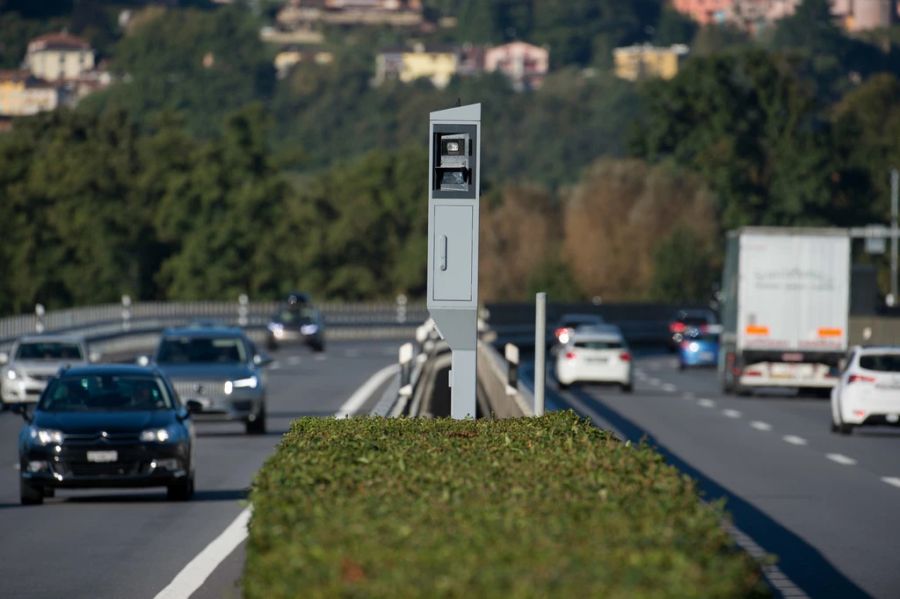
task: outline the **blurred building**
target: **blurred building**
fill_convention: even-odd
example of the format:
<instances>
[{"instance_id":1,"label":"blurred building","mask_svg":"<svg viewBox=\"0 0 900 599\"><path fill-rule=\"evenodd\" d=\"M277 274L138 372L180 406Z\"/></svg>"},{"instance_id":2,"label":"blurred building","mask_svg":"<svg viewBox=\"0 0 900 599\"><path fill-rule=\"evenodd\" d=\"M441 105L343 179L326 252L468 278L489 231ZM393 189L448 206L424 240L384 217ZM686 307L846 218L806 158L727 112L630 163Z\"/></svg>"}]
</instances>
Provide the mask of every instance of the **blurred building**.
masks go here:
<instances>
[{"instance_id":1,"label":"blurred building","mask_svg":"<svg viewBox=\"0 0 900 599\"><path fill-rule=\"evenodd\" d=\"M291 0L276 14L276 21L282 29L289 30L308 28L321 25L376 26L384 25L408 27L420 26L424 20L421 0Z\"/></svg>"},{"instance_id":2,"label":"blurred building","mask_svg":"<svg viewBox=\"0 0 900 599\"><path fill-rule=\"evenodd\" d=\"M28 45L24 63L25 67L36 77L48 81L76 80L86 73L94 69L95 54L87 40L62 32L42 35L30 41Z\"/></svg>"},{"instance_id":3,"label":"blurred building","mask_svg":"<svg viewBox=\"0 0 900 599\"><path fill-rule=\"evenodd\" d=\"M723 23L727 21L732 9L735 0L673 0L672 5L675 10L689 16L695 21L704 25L712 23Z\"/></svg>"},{"instance_id":4,"label":"blurred building","mask_svg":"<svg viewBox=\"0 0 900 599\"><path fill-rule=\"evenodd\" d=\"M803 0L672 0L672 7L701 24L720 23L730 23L742 29L753 32L763 30L779 20L794 14ZM831 0L832 13L840 25L848 31L858 31L891 26L897 11L897 0Z\"/></svg>"},{"instance_id":5,"label":"blurred building","mask_svg":"<svg viewBox=\"0 0 900 599\"><path fill-rule=\"evenodd\" d=\"M549 69L549 53L547 49L523 42L517 41L494 47L488 48L484 54L484 72L491 72L499 71L509 78L516 90L539 89Z\"/></svg>"},{"instance_id":6,"label":"blurred building","mask_svg":"<svg viewBox=\"0 0 900 599\"><path fill-rule=\"evenodd\" d=\"M295 47L286 47L279 51L275 56L274 63L278 78L284 78L296 66L302 63L323 65L332 64L334 57L331 52L309 48Z\"/></svg>"},{"instance_id":7,"label":"blurred building","mask_svg":"<svg viewBox=\"0 0 900 599\"><path fill-rule=\"evenodd\" d=\"M613 51L614 59L614 70L617 77L628 80L635 81L650 78L672 79L678 74L682 62L686 59L689 53L688 45L678 44L668 47L656 47L648 44L617 48Z\"/></svg>"},{"instance_id":8,"label":"blurred building","mask_svg":"<svg viewBox=\"0 0 900 599\"><path fill-rule=\"evenodd\" d=\"M22 70L6 70L0 72L0 116L9 117L31 116L40 112L55 110L63 103L64 95L64 89L57 85L34 77L30 72Z\"/></svg>"},{"instance_id":9,"label":"blurred building","mask_svg":"<svg viewBox=\"0 0 900 599\"><path fill-rule=\"evenodd\" d=\"M373 81L374 86L380 85L389 80L396 80L407 83L420 79L428 79L436 88L442 88L446 86L457 72L459 62L456 48L437 46L427 46L418 42L411 48L395 48L384 50L376 55L376 72Z\"/></svg>"}]
</instances>

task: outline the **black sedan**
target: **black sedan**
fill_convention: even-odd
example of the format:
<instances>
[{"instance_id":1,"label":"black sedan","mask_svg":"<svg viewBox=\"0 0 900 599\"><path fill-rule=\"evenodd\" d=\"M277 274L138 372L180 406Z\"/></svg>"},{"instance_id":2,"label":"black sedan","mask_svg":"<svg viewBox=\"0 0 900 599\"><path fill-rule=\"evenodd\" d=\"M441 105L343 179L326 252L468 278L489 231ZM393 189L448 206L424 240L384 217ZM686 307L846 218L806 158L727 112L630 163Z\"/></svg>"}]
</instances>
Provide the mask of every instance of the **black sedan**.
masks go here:
<instances>
[{"instance_id":1,"label":"black sedan","mask_svg":"<svg viewBox=\"0 0 900 599\"><path fill-rule=\"evenodd\" d=\"M32 415L23 406L18 409L28 421L19 436L20 492L21 504L39 504L57 488L166 486L169 500L189 500L194 492L193 448L194 432L190 414L197 407L191 402L184 406L165 377L156 368L122 365L92 365L63 370L48 384Z\"/></svg>"},{"instance_id":2,"label":"black sedan","mask_svg":"<svg viewBox=\"0 0 900 599\"><path fill-rule=\"evenodd\" d=\"M325 350L325 342L324 319L320 311L312 305L308 295L300 293L293 293L280 307L277 313L272 316L267 326L267 348L273 351L283 344L300 343L305 344L317 353Z\"/></svg>"}]
</instances>

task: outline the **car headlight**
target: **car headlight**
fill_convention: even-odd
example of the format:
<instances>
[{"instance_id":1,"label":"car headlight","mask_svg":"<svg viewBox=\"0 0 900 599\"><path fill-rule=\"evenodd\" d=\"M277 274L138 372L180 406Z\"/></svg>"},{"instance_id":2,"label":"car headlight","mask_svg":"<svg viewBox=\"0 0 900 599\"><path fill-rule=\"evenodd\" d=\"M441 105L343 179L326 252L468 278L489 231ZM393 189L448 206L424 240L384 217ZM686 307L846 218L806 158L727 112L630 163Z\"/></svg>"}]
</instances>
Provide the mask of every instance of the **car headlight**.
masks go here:
<instances>
[{"instance_id":1,"label":"car headlight","mask_svg":"<svg viewBox=\"0 0 900 599\"><path fill-rule=\"evenodd\" d=\"M16 369L14 368L9 368L6 372L6 378L11 381L17 380L16 379L20 376Z\"/></svg>"},{"instance_id":2,"label":"car headlight","mask_svg":"<svg viewBox=\"0 0 900 599\"><path fill-rule=\"evenodd\" d=\"M307 335L315 334L318 330L318 325L314 324L308 324L306 325L302 325L300 330L302 334Z\"/></svg>"},{"instance_id":3,"label":"car headlight","mask_svg":"<svg viewBox=\"0 0 900 599\"><path fill-rule=\"evenodd\" d=\"M40 445L60 444L63 442L64 436L62 432L58 430L32 427L30 431L30 437Z\"/></svg>"},{"instance_id":4,"label":"car headlight","mask_svg":"<svg viewBox=\"0 0 900 599\"><path fill-rule=\"evenodd\" d=\"M252 376L247 378L230 381L226 381L224 388L224 393L229 396L235 389L242 388L246 388L255 389L258 385L259 381L257 376Z\"/></svg>"},{"instance_id":5,"label":"car headlight","mask_svg":"<svg viewBox=\"0 0 900 599\"><path fill-rule=\"evenodd\" d=\"M167 428L162 428L158 429L148 429L141 432L140 440L144 442L165 442L172 438Z\"/></svg>"},{"instance_id":6,"label":"car headlight","mask_svg":"<svg viewBox=\"0 0 900 599\"><path fill-rule=\"evenodd\" d=\"M271 331L276 332L283 331L284 327L284 325L280 323L271 322L267 326Z\"/></svg>"}]
</instances>

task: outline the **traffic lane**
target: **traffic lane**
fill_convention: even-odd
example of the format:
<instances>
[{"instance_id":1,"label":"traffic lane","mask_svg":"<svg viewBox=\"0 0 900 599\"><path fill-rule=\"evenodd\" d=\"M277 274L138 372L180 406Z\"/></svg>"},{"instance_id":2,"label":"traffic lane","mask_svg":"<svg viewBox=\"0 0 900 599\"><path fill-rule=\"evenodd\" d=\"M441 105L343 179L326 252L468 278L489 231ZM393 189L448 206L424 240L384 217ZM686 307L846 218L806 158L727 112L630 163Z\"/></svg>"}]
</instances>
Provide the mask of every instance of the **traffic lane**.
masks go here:
<instances>
[{"instance_id":1,"label":"traffic lane","mask_svg":"<svg viewBox=\"0 0 900 599\"><path fill-rule=\"evenodd\" d=\"M883 426L859 428L850 436L830 432L831 416L829 400L783 390L763 391L747 397L728 396L721 393L715 370L706 369L677 371L673 361L656 358L637 362L636 379L664 392L682 396L686 393L694 400L729 417L746 419L763 427L770 425L775 428L782 442L820 450L827 454L844 456L857 461L857 466L880 478L900 478L900 428ZM704 400L714 401L712 406ZM653 369L654 363L660 367Z\"/></svg>"},{"instance_id":2,"label":"traffic lane","mask_svg":"<svg viewBox=\"0 0 900 599\"><path fill-rule=\"evenodd\" d=\"M333 415L353 391L374 372L394 360L397 343L365 343L333 343L323 356L300 349L286 349L275 353L276 362L268 373L268 435L254 437L245 435L241 424L198 423L196 454L197 493L193 502L167 503L163 489L114 491L104 490L61 491L43 506L25 507L18 506L18 482L16 470L16 441L22 420L6 412L0 418L2 469L0 473L0 582L0 597L152 597L239 514L253 477L293 419L305 415Z\"/></svg>"},{"instance_id":3,"label":"traffic lane","mask_svg":"<svg viewBox=\"0 0 900 599\"><path fill-rule=\"evenodd\" d=\"M638 379L634 395L626 395L607 387L584 387L561 395L562 399L599 413L631 438L646 435L699 478L715 482L719 491L747 505L742 518L735 512L736 524L768 550L780 554L784 571L805 588L832 595L836 585L842 585L841 597L854 594L854 583L875 596L891 597L900 582L900 575L894 569L899 544L896 537L882 532L899 529L900 518L895 507L900 499L899 490L885 484L865 470L832 462L824 452L783 442L777 428L753 427L753 420L725 415L718 404L733 399L706 393L699 395L660 380L655 384ZM826 572L833 566L833 576ZM730 502L733 514L735 501Z\"/></svg>"}]
</instances>

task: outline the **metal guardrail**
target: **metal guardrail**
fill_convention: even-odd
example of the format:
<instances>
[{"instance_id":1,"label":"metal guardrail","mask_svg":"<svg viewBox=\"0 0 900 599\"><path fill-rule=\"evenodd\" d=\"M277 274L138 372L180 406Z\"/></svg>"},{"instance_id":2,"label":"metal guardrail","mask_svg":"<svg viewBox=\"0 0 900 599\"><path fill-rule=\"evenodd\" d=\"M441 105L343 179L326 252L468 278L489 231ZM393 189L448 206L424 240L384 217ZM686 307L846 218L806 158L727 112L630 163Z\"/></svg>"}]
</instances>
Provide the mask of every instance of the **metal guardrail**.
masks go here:
<instances>
[{"instance_id":1,"label":"metal guardrail","mask_svg":"<svg viewBox=\"0 0 900 599\"><path fill-rule=\"evenodd\" d=\"M22 335L38 333L77 333L92 337L105 337L126 335L133 331L161 330L166 327L181 325L197 320L211 320L225 324L254 328L263 327L280 306L280 302L268 301L252 302L242 295L237 302L215 301L181 302L133 302L125 296L121 304L108 304L51 311L45 311L42 305L37 305L34 313L8 317L0 319L0 345L8 345ZM361 327L411 327L429 317L424 304L409 304L402 295L397 302L326 303L318 304L328 328Z\"/></svg>"}]
</instances>

